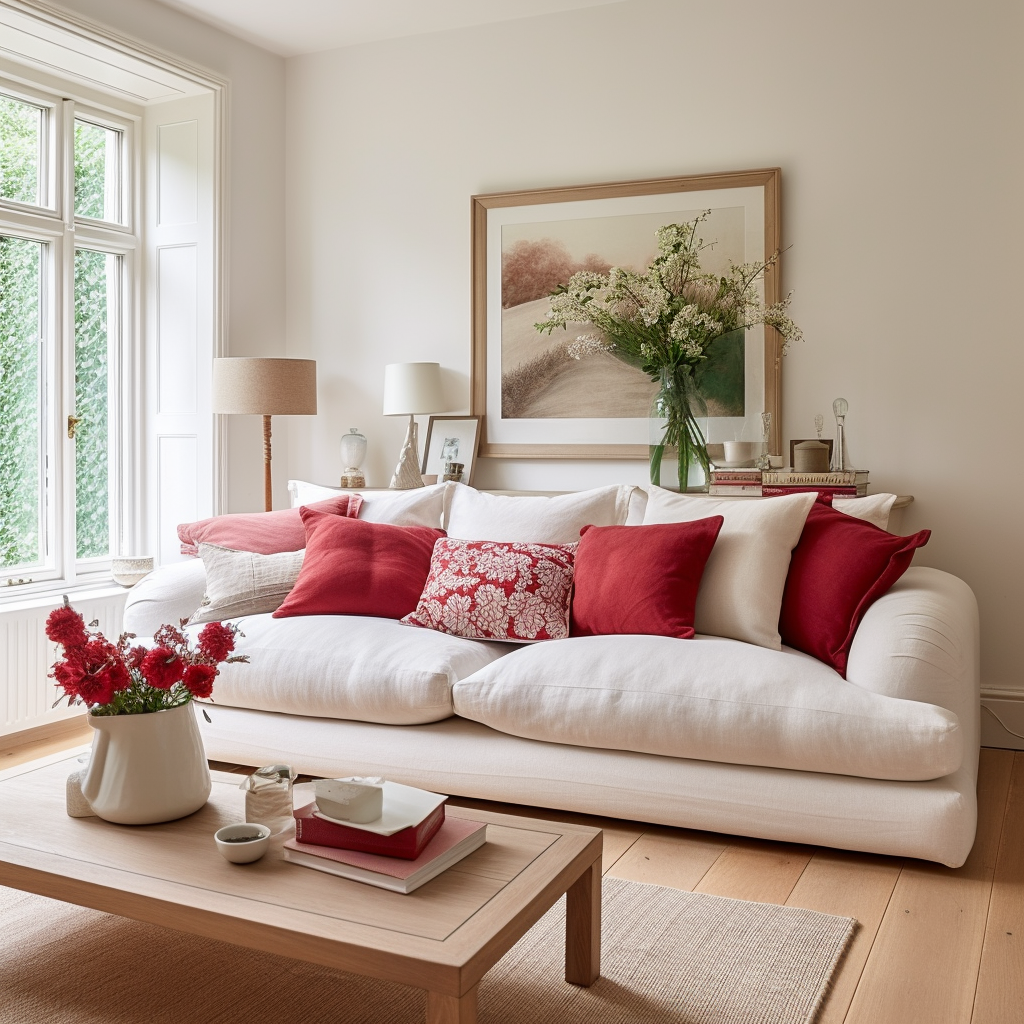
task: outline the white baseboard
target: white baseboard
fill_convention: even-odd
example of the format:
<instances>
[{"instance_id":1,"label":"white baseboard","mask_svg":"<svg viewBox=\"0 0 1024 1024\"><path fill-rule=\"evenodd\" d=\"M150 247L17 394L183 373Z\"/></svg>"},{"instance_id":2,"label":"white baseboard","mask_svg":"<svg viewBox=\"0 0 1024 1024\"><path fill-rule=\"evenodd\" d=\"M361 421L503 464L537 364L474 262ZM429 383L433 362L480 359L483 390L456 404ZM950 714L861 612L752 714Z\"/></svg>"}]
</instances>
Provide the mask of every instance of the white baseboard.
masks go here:
<instances>
[{"instance_id":1,"label":"white baseboard","mask_svg":"<svg viewBox=\"0 0 1024 1024\"><path fill-rule=\"evenodd\" d=\"M1007 691L988 691L981 696L981 746L1007 749L1024 750L1024 693L1018 694Z\"/></svg>"}]
</instances>

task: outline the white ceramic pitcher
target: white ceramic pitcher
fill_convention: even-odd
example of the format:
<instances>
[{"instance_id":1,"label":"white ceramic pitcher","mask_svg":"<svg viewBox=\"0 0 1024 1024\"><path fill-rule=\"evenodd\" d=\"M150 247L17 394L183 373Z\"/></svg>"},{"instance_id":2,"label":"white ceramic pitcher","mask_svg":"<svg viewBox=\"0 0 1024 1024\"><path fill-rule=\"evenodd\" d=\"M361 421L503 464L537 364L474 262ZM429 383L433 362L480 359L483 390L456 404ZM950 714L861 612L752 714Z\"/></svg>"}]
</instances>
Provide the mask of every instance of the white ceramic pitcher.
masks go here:
<instances>
[{"instance_id":1,"label":"white ceramic pitcher","mask_svg":"<svg viewBox=\"0 0 1024 1024\"><path fill-rule=\"evenodd\" d=\"M96 815L108 821L125 824L149 824L174 820L195 812L207 802L212 786L205 751L191 702L175 708L152 713L111 716L88 716L89 723L95 731L91 756L82 781L82 794Z\"/></svg>"}]
</instances>

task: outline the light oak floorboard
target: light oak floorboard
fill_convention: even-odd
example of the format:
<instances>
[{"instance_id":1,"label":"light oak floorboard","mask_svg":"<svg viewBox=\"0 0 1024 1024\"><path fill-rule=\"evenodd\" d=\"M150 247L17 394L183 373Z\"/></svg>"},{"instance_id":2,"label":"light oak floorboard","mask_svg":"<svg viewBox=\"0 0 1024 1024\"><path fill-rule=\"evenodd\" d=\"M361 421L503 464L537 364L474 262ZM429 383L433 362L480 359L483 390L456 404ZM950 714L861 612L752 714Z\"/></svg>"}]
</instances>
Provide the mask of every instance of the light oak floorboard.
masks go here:
<instances>
[{"instance_id":1,"label":"light oak floorboard","mask_svg":"<svg viewBox=\"0 0 1024 1024\"><path fill-rule=\"evenodd\" d=\"M814 854L786 902L790 906L856 918L858 925L853 940L844 957L823 1007L814 1024L842 1024L845 1018L879 927L900 873L903 861L893 858L820 850Z\"/></svg>"},{"instance_id":2,"label":"light oak floorboard","mask_svg":"<svg viewBox=\"0 0 1024 1024\"><path fill-rule=\"evenodd\" d=\"M908 861L901 872L848 1013L846 1024L967 1024L971 1019L996 858L1013 761L1012 751L982 750L979 792L979 829L974 847L964 867L954 870L920 861Z\"/></svg>"},{"instance_id":3,"label":"light oak floorboard","mask_svg":"<svg viewBox=\"0 0 1024 1024\"><path fill-rule=\"evenodd\" d=\"M57 731L56 735L26 743L16 743L14 737L0 738L0 771L78 746L92 743L93 731L83 717L81 721L76 720L67 723L67 728Z\"/></svg>"},{"instance_id":4,"label":"light oak floorboard","mask_svg":"<svg viewBox=\"0 0 1024 1024\"><path fill-rule=\"evenodd\" d=\"M1011 781L996 864L972 1022L976 1024L1019 1024L1024 1018L1024 752L1017 752L1014 757Z\"/></svg>"},{"instance_id":5,"label":"light oak floorboard","mask_svg":"<svg viewBox=\"0 0 1024 1024\"><path fill-rule=\"evenodd\" d=\"M857 918L858 930L816 1024L1022 1024L1024 1012L1024 754L986 749L982 753L978 840L966 865L955 871L922 862L768 842L487 801L453 798L452 804L532 817L593 825L604 829L604 871L613 876L685 889L777 902ZM0 767L10 767L81 743L63 739L4 748L0 739ZM457 1019L469 1006L438 1005L440 1019ZM252 767L216 766L246 775Z\"/></svg>"}]
</instances>

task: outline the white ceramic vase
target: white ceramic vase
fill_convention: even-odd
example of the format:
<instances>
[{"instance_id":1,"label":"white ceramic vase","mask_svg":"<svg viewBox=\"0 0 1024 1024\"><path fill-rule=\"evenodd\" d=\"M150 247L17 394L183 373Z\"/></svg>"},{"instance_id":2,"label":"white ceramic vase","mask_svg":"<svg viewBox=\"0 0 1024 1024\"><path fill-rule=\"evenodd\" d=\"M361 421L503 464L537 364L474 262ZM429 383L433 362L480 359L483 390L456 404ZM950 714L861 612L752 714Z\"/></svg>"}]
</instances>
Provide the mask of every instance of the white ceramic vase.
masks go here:
<instances>
[{"instance_id":1,"label":"white ceramic vase","mask_svg":"<svg viewBox=\"0 0 1024 1024\"><path fill-rule=\"evenodd\" d=\"M125 824L150 824L174 820L195 812L207 802L212 786L205 751L191 702L175 708L152 713L111 716L88 716L89 723L95 731L90 761L82 780L82 794L96 815L108 821Z\"/></svg>"}]
</instances>

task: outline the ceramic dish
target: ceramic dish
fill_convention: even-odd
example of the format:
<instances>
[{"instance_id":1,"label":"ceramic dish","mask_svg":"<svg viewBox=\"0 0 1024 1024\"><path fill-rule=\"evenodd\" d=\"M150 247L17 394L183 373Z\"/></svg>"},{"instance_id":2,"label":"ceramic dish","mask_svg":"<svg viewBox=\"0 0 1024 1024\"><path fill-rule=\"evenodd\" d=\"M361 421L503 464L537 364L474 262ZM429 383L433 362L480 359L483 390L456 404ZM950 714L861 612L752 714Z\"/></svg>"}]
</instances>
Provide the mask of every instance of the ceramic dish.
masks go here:
<instances>
[{"instance_id":1,"label":"ceramic dish","mask_svg":"<svg viewBox=\"0 0 1024 1024\"><path fill-rule=\"evenodd\" d=\"M238 823L223 827L215 833L214 838L218 850L229 862L239 864L251 863L260 859L268 849L271 830L267 826L253 823Z\"/></svg>"}]
</instances>

